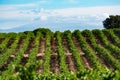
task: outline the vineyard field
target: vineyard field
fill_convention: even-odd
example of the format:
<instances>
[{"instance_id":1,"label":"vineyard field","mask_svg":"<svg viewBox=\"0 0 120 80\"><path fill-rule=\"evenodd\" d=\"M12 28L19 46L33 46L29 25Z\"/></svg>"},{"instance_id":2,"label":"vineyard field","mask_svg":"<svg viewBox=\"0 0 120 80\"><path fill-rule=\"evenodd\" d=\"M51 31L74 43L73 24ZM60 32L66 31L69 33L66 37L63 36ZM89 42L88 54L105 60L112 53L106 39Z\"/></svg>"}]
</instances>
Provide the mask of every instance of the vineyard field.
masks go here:
<instances>
[{"instance_id":1,"label":"vineyard field","mask_svg":"<svg viewBox=\"0 0 120 80\"><path fill-rule=\"evenodd\" d=\"M89 31L91 30L86 30L82 31L76 30L72 32L68 30L61 32L60 31L52 32L51 30L43 28L39 28L33 31L28 31L17 33L12 32L10 33L0 33L0 80L120 80L120 29L111 29L95 30Z\"/></svg>"}]
</instances>

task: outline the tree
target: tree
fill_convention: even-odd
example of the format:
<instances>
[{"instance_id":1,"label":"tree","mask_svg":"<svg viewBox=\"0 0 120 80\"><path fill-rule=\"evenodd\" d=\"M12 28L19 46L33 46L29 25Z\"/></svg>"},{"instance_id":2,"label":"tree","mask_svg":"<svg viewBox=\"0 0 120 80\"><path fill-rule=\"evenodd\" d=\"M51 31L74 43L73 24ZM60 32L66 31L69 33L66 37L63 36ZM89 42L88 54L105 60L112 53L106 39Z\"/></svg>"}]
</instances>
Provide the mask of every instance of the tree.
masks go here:
<instances>
[{"instance_id":1,"label":"tree","mask_svg":"<svg viewBox=\"0 0 120 80\"><path fill-rule=\"evenodd\" d=\"M105 18L107 19L103 21L104 28L108 29L119 28L120 28L120 15L115 15L117 16L110 15L109 18Z\"/></svg>"}]
</instances>

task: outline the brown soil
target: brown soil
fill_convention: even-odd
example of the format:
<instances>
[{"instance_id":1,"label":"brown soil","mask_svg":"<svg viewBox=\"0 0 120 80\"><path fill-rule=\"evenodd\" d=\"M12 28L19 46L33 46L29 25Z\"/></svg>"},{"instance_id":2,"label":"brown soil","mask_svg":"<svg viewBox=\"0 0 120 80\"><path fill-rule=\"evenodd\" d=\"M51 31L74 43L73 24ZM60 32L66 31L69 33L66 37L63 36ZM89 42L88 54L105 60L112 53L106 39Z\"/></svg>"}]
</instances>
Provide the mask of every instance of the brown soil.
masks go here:
<instances>
[{"instance_id":1,"label":"brown soil","mask_svg":"<svg viewBox=\"0 0 120 80\"><path fill-rule=\"evenodd\" d=\"M106 45L101 42L98 38L96 38L96 42L100 42L99 43L102 47L106 48ZM112 56L118 60L120 63L120 56L116 55L117 54L112 54ZM108 40L110 40L110 43L113 44L112 40L108 37Z\"/></svg>"},{"instance_id":2,"label":"brown soil","mask_svg":"<svg viewBox=\"0 0 120 80\"><path fill-rule=\"evenodd\" d=\"M90 63L85 55L82 55L82 59L84 63L86 68L90 70L93 68L91 66Z\"/></svg>"},{"instance_id":3,"label":"brown soil","mask_svg":"<svg viewBox=\"0 0 120 80\"><path fill-rule=\"evenodd\" d=\"M99 59L101 63L107 67L107 68L111 68L112 70L112 66L107 62L109 61L106 61L104 57L100 54L95 51L93 47L89 41L90 40L86 40L88 44L94 52ZM101 45L104 46L106 45L102 43L101 42L101 41L95 37L96 43Z\"/></svg>"},{"instance_id":4,"label":"brown soil","mask_svg":"<svg viewBox=\"0 0 120 80\"><path fill-rule=\"evenodd\" d=\"M15 55L18 51L21 47L22 48L23 43L25 39L21 38L18 43L17 48L15 50L12 55Z\"/></svg>"},{"instance_id":5,"label":"brown soil","mask_svg":"<svg viewBox=\"0 0 120 80\"><path fill-rule=\"evenodd\" d=\"M9 58L0 68L0 71L3 71L7 69L9 63L13 60L14 56L12 56L10 57Z\"/></svg>"},{"instance_id":6,"label":"brown soil","mask_svg":"<svg viewBox=\"0 0 120 80\"><path fill-rule=\"evenodd\" d=\"M50 65L51 63L50 67L52 68L50 68L53 73L60 74L59 67L58 59L58 55L55 53L51 55Z\"/></svg>"},{"instance_id":7,"label":"brown soil","mask_svg":"<svg viewBox=\"0 0 120 80\"><path fill-rule=\"evenodd\" d=\"M83 54L85 54L82 50L77 39L78 38L73 37L73 42L75 45L75 46L79 51L81 55L83 61L86 68L90 70L92 69L92 67L89 61L85 55Z\"/></svg>"},{"instance_id":8,"label":"brown soil","mask_svg":"<svg viewBox=\"0 0 120 80\"><path fill-rule=\"evenodd\" d=\"M62 42L64 48L66 52L67 53L71 53L72 54L70 51L70 49L67 42L67 38L65 37L63 37Z\"/></svg>"},{"instance_id":9,"label":"brown soil","mask_svg":"<svg viewBox=\"0 0 120 80\"><path fill-rule=\"evenodd\" d=\"M57 53L57 47L56 38L52 38L51 41L51 49L53 53Z\"/></svg>"},{"instance_id":10,"label":"brown soil","mask_svg":"<svg viewBox=\"0 0 120 80\"><path fill-rule=\"evenodd\" d=\"M72 55L67 55L66 58L66 62L68 65L70 71L75 72L76 70L75 61L73 60Z\"/></svg>"},{"instance_id":11,"label":"brown soil","mask_svg":"<svg viewBox=\"0 0 120 80\"><path fill-rule=\"evenodd\" d=\"M39 44L39 49L38 53L45 53L45 51L46 39L45 38L41 38L40 45Z\"/></svg>"},{"instance_id":12,"label":"brown soil","mask_svg":"<svg viewBox=\"0 0 120 80\"><path fill-rule=\"evenodd\" d=\"M28 48L27 49L24 54L29 54L30 50L34 47L34 39L31 39L29 42Z\"/></svg>"},{"instance_id":13,"label":"brown soil","mask_svg":"<svg viewBox=\"0 0 120 80\"><path fill-rule=\"evenodd\" d=\"M37 60L42 60L42 64L36 69L37 73L39 73L43 71L43 66L44 56L42 54L41 56L37 56Z\"/></svg>"},{"instance_id":14,"label":"brown soil","mask_svg":"<svg viewBox=\"0 0 120 80\"><path fill-rule=\"evenodd\" d=\"M68 65L69 70L75 72L77 70L75 65L75 61L73 57L72 56L72 52L71 54L70 48L68 44L67 39L68 38L64 37L62 39L63 48L65 49L66 53L66 62Z\"/></svg>"},{"instance_id":15,"label":"brown soil","mask_svg":"<svg viewBox=\"0 0 120 80\"><path fill-rule=\"evenodd\" d=\"M26 64L29 56L30 51L34 46L34 39L31 39L29 42L28 48L27 49L24 53L23 58L21 60L21 64L24 65Z\"/></svg>"},{"instance_id":16,"label":"brown soil","mask_svg":"<svg viewBox=\"0 0 120 80\"><path fill-rule=\"evenodd\" d=\"M98 58L99 56L99 59L102 63L103 64L107 67L112 69L112 66L107 62L109 61L105 60L103 56L99 54L95 54L97 55Z\"/></svg>"},{"instance_id":17,"label":"brown soil","mask_svg":"<svg viewBox=\"0 0 120 80\"><path fill-rule=\"evenodd\" d=\"M14 52L10 55L7 61L0 67L0 71L1 71L5 70L8 66L9 63L13 61L14 58L16 53L17 53L20 48L21 47L24 40L22 39L20 39L17 47Z\"/></svg>"},{"instance_id":18,"label":"brown soil","mask_svg":"<svg viewBox=\"0 0 120 80\"><path fill-rule=\"evenodd\" d=\"M17 49L18 51L21 47L22 49L22 46L25 40L24 38L21 38L18 44Z\"/></svg>"},{"instance_id":19,"label":"brown soil","mask_svg":"<svg viewBox=\"0 0 120 80\"><path fill-rule=\"evenodd\" d=\"M1 51L0 52L1 56L4 52L5 54L5 52L9 47L10 49L10 46L14 43L14 39L10 38L7 43L6 48L5 48Z\"/></svg>"},{"instance_id":20,"label":"brown soil","mask_svg":"<svg viewBox=\"0 0 120 80\"><path fill-rule=\"evenodd\" d=\"M53 73L60 74L59 67L58 57L57 53L57 49L56 38L52 38L51 41L51 47L52 53L50 63L50 65L51 63L50 68Z\"/></svg>"},{"instance_id":21,"label":"brown soil","mask_svg":"<svg viewBox=\"0 0 120 80\"><path fill-rule=\"evenodd\" d=\"M73 42L75 46L79 51L82 56L84 54L81 48L77 39L78 38L73 37Z\"/></svg>"},{"instance_id":22,"label":"brown soil","mask_svg":"<svg viewBox=\"0 0 120 80\"><path fill-rule=\"evenodd\" d=\"M39 50L36 58L38 59L36 60L42 60L42 64L35 70L39 73L43 71L44 56L45 52L46 45L45 47L46 43L46 39L45 38L41 38L41 40L39 44L41 44L39 46Z\"/></svg>"}]
</instances>

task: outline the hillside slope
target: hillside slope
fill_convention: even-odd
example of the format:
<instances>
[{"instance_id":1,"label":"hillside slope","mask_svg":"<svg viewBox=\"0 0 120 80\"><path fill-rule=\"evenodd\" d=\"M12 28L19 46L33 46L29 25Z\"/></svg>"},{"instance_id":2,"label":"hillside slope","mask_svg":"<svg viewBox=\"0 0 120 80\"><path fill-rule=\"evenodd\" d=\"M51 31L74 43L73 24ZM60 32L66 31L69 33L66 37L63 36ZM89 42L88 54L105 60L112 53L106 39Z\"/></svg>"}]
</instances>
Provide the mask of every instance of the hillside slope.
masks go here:
<instances>
[{"instance_id":1,"label":"hillside slope","mask_svg":"<svg viewBox=\"0 0 120 80\"><path fill-rule=\"evenodd\" d=\"M85 30L81 32L78 30L76 30L72 32L68 30L63 32L56 31L55 33L54 33L48 29L40 28L33 31L27 31L19 33L0 33L0 79L4 79L7 80L12 79L17 80L15 79L30 80L38 80L44 79L48 80L55 79L65 80L63 79L71 80L71 79L75 80L79 79L88 80L92 80L95 78L99 80L109 79L113 79L117 80L120 79L120 75L119 77L120 71L120 29L115 29L105 30L107 29L101 30L96 30L88 31L90 30Z\"/></svg>"}]
</instances>

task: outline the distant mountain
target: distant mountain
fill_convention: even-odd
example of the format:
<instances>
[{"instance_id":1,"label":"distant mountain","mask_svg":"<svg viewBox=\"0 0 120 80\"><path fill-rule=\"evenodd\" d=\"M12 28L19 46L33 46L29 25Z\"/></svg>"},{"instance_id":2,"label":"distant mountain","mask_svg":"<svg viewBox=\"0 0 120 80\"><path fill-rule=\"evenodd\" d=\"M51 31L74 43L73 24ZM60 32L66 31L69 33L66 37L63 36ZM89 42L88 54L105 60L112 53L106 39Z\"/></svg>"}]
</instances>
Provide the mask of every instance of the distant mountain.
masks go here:
<instances>
[{"instance_id":1,"label":"distant mountain","mask_svg":"<svg viewBox=\"0 0 120 80\"><path fill-rule=\"evenodd\" d=\"M103 26L94 26L82 24L81 26L81 23L68 23L70 22L66 23L56 23L58 22L54 23L44 23L36 22L34 23L28 24L21 26L20 26L16 28L3 30L0 30L0 32L20 32L27 31L31 31L37 28L48 28L52 31L54 32L59 30L60 31L70 30L73 31L77 29L82 30L80 31L87 29L91 30L94 29L103 29Z\"/></svg>"},{"instance_id":2,"label":"distant mountain","mask_svg":"<svg viewBox=\"0 0 120 80\"><path fill-rule=\"evenodd\" d=\"M1 32L20 32L27 31L31 31L37 28L37 27L30 25L22 25L24 26L20 26L15 28L2 30L1 28L0 31Z\"/></svg>"}]
</instances>

